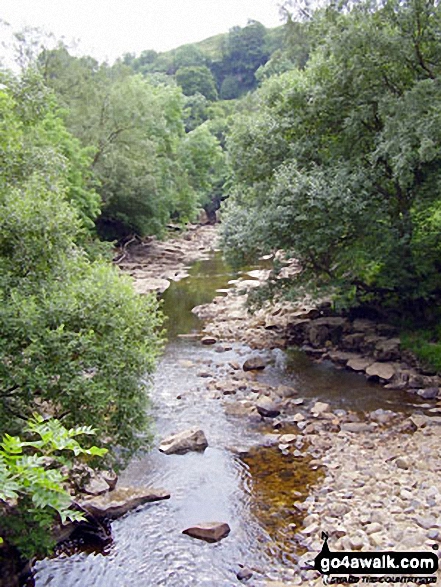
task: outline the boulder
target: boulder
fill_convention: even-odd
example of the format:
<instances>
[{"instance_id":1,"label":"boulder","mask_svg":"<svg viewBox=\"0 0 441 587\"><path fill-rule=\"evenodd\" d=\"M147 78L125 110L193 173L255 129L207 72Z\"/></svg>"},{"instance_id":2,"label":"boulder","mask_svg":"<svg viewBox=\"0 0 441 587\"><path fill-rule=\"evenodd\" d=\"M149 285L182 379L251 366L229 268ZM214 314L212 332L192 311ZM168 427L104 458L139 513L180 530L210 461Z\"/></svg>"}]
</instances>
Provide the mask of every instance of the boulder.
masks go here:
<instances>
[{"instance_id":1,"label":"boulder","mask_svg":"<svg viewBox=\"0 0 441 587\"><path fill-rule=\"evenodd\" d=\"M284 444L288 444L288 445L294 442L298 439L298 436L293 434L284 434L280 436L279 441L280 443Z\"/></svg>"},{"instance_id":2,"label":"boulder","mask_svg":"<svg viewBox=\"0 0 441 587\"><path fill-rule=\"evenodd\" d=\"M327 355L332 362L341 365L346 365L349 361L355 357L354 353L345 352L339 351L331 351Z\"/></svg>"},{"instance_id":3,"label":"boulder","mask_svg":"<svg viewBox=\"0 0 441 587\"><path fill-rule=\"evenodd\" d=\"M230 526L226 523L210 522L196 525L186 529L182 533L195 538L206 541L211 543L218 542L227 536L230 532Z\"/></svg>"},{"instance_id":4,"label":"boulder","mask_svg":"<svg viewBox=\"0 0 441 587\"><path fill-rule=\"evenodd\" d=\"M340 345L343 350L352 351L359 351L362 345L364 338L364 333L360 332L355 332L357 333L350 334L343 336L341 340Z\"/></svg>"},{"instance_id":5,"label":"boulder","mask_svg":"<svg viewBox=\"0 0 441 587\"><path fill-rule=\"evenodd\" d=\"M311 409L312 414L320 415L330 410L330 406L328 403L317 401Z\"/></svg>"},{"instance_id":6,"label":"boulder","mask_svg":"<svg viewBox=\"0 0 441 587\"><path fill-rule=\"evenodd\" d=\"M278 405L272 400L266 396L262 396L256 403L256 408L260 415L264 417L277 417L280 413L280 409Z\"/></svg>"},{"instance_id":7,"label":"boulder","mask_svg":"<svg viewBox=\"0 0 441 587\"><path fill-rule=\"evenodd\" d=\"M236 575L237 579L241 581L245 581L249 579L253 576L253 572L249 569L247 567L243 567Z\"/></svg>"},{"instance_id":8,"label":"boulder","mask_svg":"<svg viewBox=\"0 0 441 587\"><path fill-rule=\"evenodd\" d=\"M366 333L364 332L374 331L376 328L376 324L373 322L369 320L365 319L355 319L352 324L352 329L356 332L361 332Z\"/></svg>"},{"instance_id":9,"label":"boulder","mask_svg":"<svg viewBox=\"0 0 441 587\"><path fill-rule=\"evenodd\" d=\"M103 494L109 491L109 485L107 481L100 475L100 472L95 472L84 487L83 490L86 494L96 496Z\"/></svg>"},{"instance_id":10,"label":"boulder","mask_svg":"<svg viewBox=\"0 0 441 587\"><path fill-rule=\"evenodd\" d=\"M127 512L140 506L146 503L168 499L170 498L170 494L164 491L140 487L121 487L105 494L89 498L78 502L80 507L88 513L98 519L107 518L115 519L123 515Z\"/></svg>"},{"instance_id":11,"label":"boulder","mask_svg":"<svg viewBox=\"0 0 441 587\"><path fill-rule=\"evenodd\" d=\"M366 371L367 368L371 365L372 365L373 361L369 359L361 357L357 357L352 359L351 359L347 362L346 366L351 369L355 371Z\"/></svg>"},{"instance_id":12,"label":"boulder","mask_svg":"<svg viewBox=\"0 0 441 587\"><path fill-rule=\"evenodd\" d=\"M265 369L266 365L265 361L260 357L251 357L245 361L243 365L243 371L261 370Z\"/></svg>"},{"instance_id":13,"label":"boulder","mask_svg":"<svg viewBox=\"0 0 441 587\"><path fill-rule=\"evenodd\" d=\"M439 388L437 387L429 387L431 388L421 389L417 391L417 394L424 399L429 400L435 399L438 397L439 393Z\"/></svg>"},{"instance_id":14,"label":"boulder","mask_svg":"<svg viewBox=\"0 0 441 587\"><path fill-rule=\"evenodd\" d=\"M204 451L208 444L205 434L202 430L194 429L191 429L175 434L163 440L162 441L159 446L159 451L168 454L184 454L191 451L195 451L199 452Z\"/></svg>"},{"instance_id":15,"label":"boulder","mask_svg":"<svg viewBox=\"0 0 441 587\"><path fill-rule=\"evenodd\" d=\"M392 361L399 360L401 356L400 351L400 346L401 342L399 338L393 338L389 339L383 339L378 342L375 346L374 353L374 357L379 361Z\"/></svg>"},{"instance_id":16,"label":"boulder","mask_svg":"<svg viewBox=\"0 0 441 587\"><path fill-rule=\"evenodd\" d=\"M377 377L384 380L389 381L393 378L396 372L395 367L389 363L385 363L375 362L366 369L366 374L370 377Z\"/></svg>"}]
</instances>

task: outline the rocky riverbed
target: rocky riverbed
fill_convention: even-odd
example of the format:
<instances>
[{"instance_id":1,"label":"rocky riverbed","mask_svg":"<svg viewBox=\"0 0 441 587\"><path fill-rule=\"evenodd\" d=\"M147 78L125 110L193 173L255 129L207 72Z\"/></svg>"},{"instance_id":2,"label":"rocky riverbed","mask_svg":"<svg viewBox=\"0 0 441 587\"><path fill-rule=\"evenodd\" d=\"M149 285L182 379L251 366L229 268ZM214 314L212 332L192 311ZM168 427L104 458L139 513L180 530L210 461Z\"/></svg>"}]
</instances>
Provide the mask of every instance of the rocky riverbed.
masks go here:
<instances>
[{"instance_id":1,"label":"rocky riverbed","mask_svg":"<svg viewBox=\"0 0 441 587\"><path fill-rule=\"evenodd\" d=\"M189 276L187 270L193 262L206 258L217 246L217 231L214 226L190 224L185 232L179 232L163 241L152 237L142 240L132 239L123 247L116 251L115 262L120 269L133 277L135 290L141 294L152 292L162 293L169 287L171 281L178 281Z\"/></svg>"},{"instance_id":2,"label":"rocky riverbed","mask_svg":"<svg viewBox=\"0 0 441 587\"><path fill-rule=\"evenodd\" d=\"M253 587L276 587L305 584L322 586L324 579L308 567L323 545L322 532L327 532L331 551L435 550L441 541L441 517L440 466L438 440L441 423L438 380L434 374L420 371L413 358L403 352L396 331L389 325L332 314L329 303L304 299L296 304L278 301L252 314L245 309L248 292L269 278L268 263L234 277L216 251L216 228L192 226L187 233L174 235L170 242L133 242L117 253L116 262L134 277L138 292L160 291L176 280L163 296L169 342L156 374L152 396L156 429L154 450L131 463L115 489L116 476L90 474L85 485L81 469L81 487L90 495L79 503L96 520L104 543L110 538L110 519L136 508L112 523L113 541L98 556L76 551L77 535L72 535L72 550L61 550L57 558L36 563L35 584L39 586L58 583L74 587L85 584L165 584L169 587L246 584ZM87 545L89 532L96 541L96 523L85 527L79 543ZM283 271L293 276L300 268L292 261ZM289 350L290 344L303 348L303 352ZM163 487L165 491L153 492L149 487ZM193 260L208 259L189 267Z\"/></svg>"},{"instance_id":3,"label":"rocky riverbed","mask_svg":"<svg viewBox=\"0 0 441 587\"><path fill-rule=\"evenodd\" d=\"M332 408L323 401L308 406L293 388L273 387L258 381L266 363L257 359L251 370L244 364L230 364L228 376L220 379L209 372L201 373L214 396L223 401L227 412L239 417L270 422L273 429L271 435L283 454L298 456L309 454L313 459L312 464L322 470L323 476L304 502L292 504L305 514L302 527L296 528L296 540L304 553L290 582L269 581L266 585L320 585L324 582L315 571L302 570L322 548L321 532L329 533L331 550L368 551L412 551L437 549L441 539L441 466L439 440L441 425L440 379L436 374L419 371L416 359L401 350L396 331L390 325L329 315L329 304L319 306L306 299L296 305L280 301L251 314L245 310L247 291L266 280L267 272L251 272L251 280L240 280L232 284L232 289L209 304L194 309L197 315L206 321L203 340L216 345L221 353L236 341L244 342L253 349L283 348L296 343L317 360L330 359L340 367L363 373L390 389L405 389L427 400L424 413L402 414L380 409L364 414Z\"/></svg>"}]
</instances>

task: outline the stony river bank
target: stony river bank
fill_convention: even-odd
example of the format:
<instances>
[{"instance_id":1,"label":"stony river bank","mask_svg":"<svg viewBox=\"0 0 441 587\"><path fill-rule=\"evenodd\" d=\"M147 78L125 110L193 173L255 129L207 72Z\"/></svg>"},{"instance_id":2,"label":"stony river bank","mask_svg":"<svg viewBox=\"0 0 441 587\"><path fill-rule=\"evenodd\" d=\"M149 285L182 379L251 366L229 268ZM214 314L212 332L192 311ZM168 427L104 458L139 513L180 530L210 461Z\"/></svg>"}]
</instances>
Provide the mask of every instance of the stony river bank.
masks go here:
<instances>
[{"instance_id":1,"label":"stony river bank","mask_svg":"<svg viewBox=\"0 0 441 587\"><path fill-rule=\"evenodd\" d=\"M338 550L420 550L435 548L441 541L441 466L439 440L441 426L440 379L432 373L421 372L414 357L401 350L397 333L391 325L329 315L328 306L318 307L307 299L296 305L280 302L251 314L245 308L247 292L267 278L268 270L254 270L247 277L236 280L210 303L193 309L205 323L200 344L214 346L220 357L235 343L244 343L256 351L241 362L230 362L224 366L223 375L210 363L201 365L197 375L204 381L204 390L223 403L227 413L251 422L267 421L270 428L268 437L284 455L298 457L306 454L312 457L312 466L323 473L304 502L292 503L304 516L302 526L295 529L295 537L303 554L292 580L284 585L323 584L315 571L300 570L322 548L321 531L329 533L331 548ZM391 389L405 389L427 401L414 412L398 413L392 410L380 409L365 413L332 408L328 402L305 402L295 389L283 386L273 387L261 379L267 365L265 350L284 347L297 344L315 358L331 360L339 367L362 373ZM195 251L203 255L207 245L215 249L215 228L203 227L190 233L181 249L176 240L167 246L156 244L158 264L149 266L152 277L170 278L165 261L179 249L178 259L184 265L195 252L194 241L200 243ZM131 273L137 279L137 267L130 265ZM139 292L143 289L141 277L137 286ZM267 582L275 587L279 582Z\"/></svg>"},{"instance_id":2,"label":"stony river bank","mask_svg":"<svg viewBox=\"0 0 441 587\"><path fill-rule=\"evenodd\" d=\"M112 523L113 545L105 556L81 554L38 563L35 586L62 584L71 587L87 584L112 586L145 585L173 587L229 587L243 583L253 587L273 587L324 584L317 572L306 569L322 546L321 533L328 533L330 550L431 550L441 544L441 500L439 435L441 423L438 379L432 374L419 372L413 359L402 352L396 333L389 325L331 315L329 305L318 306L308 299L293 305L281 301L250 314L245 307L248 291L268 278L268 268L256 267L238 275L227 275L218 253L216 227L193 226L184 234L178 234L166 241L133 242L115 256L119 267L133 276L138 292L163 292L169 342L155 378L152 415L157 427L152 452L131 462L116 486L131 486L134 497L151 487L164 488L157 495L160 502L138 508ZM220 524L213 531L220 542L205 545L193 537L195 525L216 521ZM193 440L187 436L180 454L173 454L171 435L194 429L195 452L186 450ZM96 500L113 501L112 490ZM294 273L299 269L291 262L284 271ZM290 350L291 345L303 347L303 351Z\"/></svg>"}]
</instances>

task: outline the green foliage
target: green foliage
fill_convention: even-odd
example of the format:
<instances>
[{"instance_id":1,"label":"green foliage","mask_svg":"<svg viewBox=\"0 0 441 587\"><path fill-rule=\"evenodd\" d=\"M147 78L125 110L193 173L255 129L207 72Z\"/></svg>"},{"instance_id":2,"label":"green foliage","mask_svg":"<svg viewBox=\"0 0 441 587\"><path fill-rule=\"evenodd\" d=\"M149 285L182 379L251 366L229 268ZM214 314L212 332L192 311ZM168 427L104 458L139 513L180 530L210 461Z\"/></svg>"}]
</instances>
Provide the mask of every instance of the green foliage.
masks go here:
<instances>
[{"instance_id":1,"label":"green foliage","mask_svg":"<svg viewBox=\"0 0 441 587\"><path fill-rule=\"evenodd\" d=\"M175 73L176 81L181 88L186 96L191 96L197 93L201 94L208 100L213 101L217 99L217 91L214 78L211 72L207 66L201 65L203 66L182 66Z\"/></svg>"},{"instance_id":2,"label":"green foliage","mask_svg":"<svg viewBox=\"0 0 441 587\"><path fill-rule=\"evenodd\" d=\"M251 113L238 115L228 139L229 155L233 173L231 201L224 231L224 245L236 257L281 247L296 255L303 267L303 280L322 286L331 286L346 299L356 303L382 304L406 311L423 313L439 300L441 289L439 257L441 237L440 210L440 157L441 57L436 32L441 16L440 7L431 3L410 2L401 3L391 0L378 7L363 2L341 12L331 6L316 14L308 29L315 48L305 68L292 70L266 80L252 104Z\"/></svg>"},{"instance_id":3,"label":"green foliage","mask_svg":"<svg viewBox=\"0 0 441 587\"><path fill-rule=\"evenodd\" d=\"M83 456L103 457L107 450L93 446L84 449L76 438L83 435L94 436L94 429L84 426L67 429L57 420L46 420L36 413L28 422L22 433L23 437L4 435L0 444L0 507L2 511L1 529L2 537L15 546L24 558L47 554L53 544L51 537L51 529L57 519L62 522L83 520L81 512L71 509L72 498L64 486L69 468L73 463L71 452L75 458Z\"/></svg>"},{"instance_id":4,"label":"green foliage","mask_svg":"<svg viewBox=\"0 0 441 587\"><path fill-rule=\"evenodd\" d=\"M411 331L406 331L402 333L400 337L403 348L408 349L414 353L421 363L424 368L441 373L441 325L436 328L423 330L419 329Z\"/></svg>"},{"instance_id":5,"label":"green foliage","mask_svg":"<svg viewBox=\"0 0 441 587\"><path fill-rule=\"evenodd\" d=\"M128 278L124 278L95 251L91 259L83 247L86 235L83 201L94 201L95 193L88 194L80 183L85 199L80 200L72 196L81 179L78 154L64 149L70 138L61 121L55 121L56 111L47 92L41 91L40 78L34 75L34 80L6 79L0 94L0 124L0 149L5 153L6 164L0 174L0 305L0 428L20 435L23 420L35 412L50 414L62 419L67 426L89 425L96 428L99 439L111 447L119 445L130 453L145 442L147 417L145 407L147 399L145 385L141 380L151 373L161 346L160 326L161 319L156 298L137 296Z\"/></svg>"},{"instance_id":6,"label":"green foliage","mask_svg":"<svg viewBox=\"0 0 441 587\"><path fill-rule=\"evenodd\" d=\"M84 58L78 59L71 56L64 47L44 54L41 59L41 67L46 81L55 91L59 100L66 108L66 123L71 131L93 154L91 168L102 202L102 212L97 222L100 235L108 239L120 239L132 233L140 235L161 234L170 218L185 220L193 215L195 198L191 191L191 186L183 180L183 163L180 159L181 143L185 140L184 121L185 98L180 88L168 80L152 76L135 75L122 63L109 67ZM180 69L182 86L191 93L198 90L214 100L216 91L211 73L206 66L186 67Z\"/></svg>"}]
</instances>

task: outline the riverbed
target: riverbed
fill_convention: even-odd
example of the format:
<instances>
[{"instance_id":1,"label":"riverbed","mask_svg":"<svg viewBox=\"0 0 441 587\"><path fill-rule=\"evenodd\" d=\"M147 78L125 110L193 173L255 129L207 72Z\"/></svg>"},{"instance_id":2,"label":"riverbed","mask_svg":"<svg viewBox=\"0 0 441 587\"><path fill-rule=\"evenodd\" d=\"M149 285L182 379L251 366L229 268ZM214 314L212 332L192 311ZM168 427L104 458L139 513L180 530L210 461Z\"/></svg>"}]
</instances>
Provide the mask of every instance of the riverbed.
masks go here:
<instances>
[{"instance_id":1,"label":"riverbed","mask_svg":"<svg viewBox=\"0 0 441 587\"><path fill-rule=\"evenodd\" d=\"M168 343L153 382L151 413L155 447L160 439L172 433L196 426L205 431L209 445L205 452L182 455L164 455L155 448L148 454L134 459L121 476L120 484L143 485L167 489L171 494L171 500L143 507L112 523L113 542L106 552L83 552L42 561L36 565L35 582L36 587L106 586L229 587L240 584L236 576L244 565L254 574L247 585L265 585L271 580L290 581L299 574L298 560L306 550L299 537L312 491L322 483L324 475L304 437L295 451L281 449L277 440L277 422L251 415L244 417L225 407L239 401L241 390L230 396L216 389L216 382L231 375L249 357L257 352L242 344L203 346L197 336L203 325L191 311L193 307L208 302L238 276L227 267L218 253L193 265L188 278L173 283L163 296L165 313L168 317ZM275 389L282 387L290 398L290 388L299 408L307 414L316 401L328 402L332 410L351 411L363 418L363 413L386 409L401 413L424 411L424 405L404 392L390 391L366 381L364 377L336 369L328 363L315 364L301 352L275 349L257 353L265 359L267 366L260 374L245 376L240 369L238 379ZM183 535L182 530L191 525L207 521L227 522L231 528L230 536L216 544L208 544ZM281 431L297 433L294 425Z\"/></svg>"}]
</instances>

